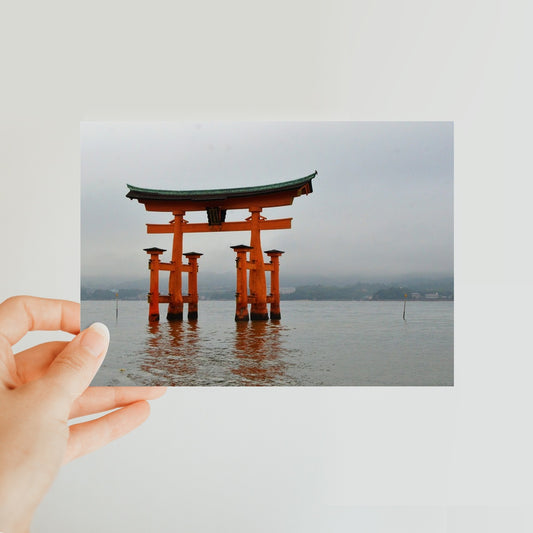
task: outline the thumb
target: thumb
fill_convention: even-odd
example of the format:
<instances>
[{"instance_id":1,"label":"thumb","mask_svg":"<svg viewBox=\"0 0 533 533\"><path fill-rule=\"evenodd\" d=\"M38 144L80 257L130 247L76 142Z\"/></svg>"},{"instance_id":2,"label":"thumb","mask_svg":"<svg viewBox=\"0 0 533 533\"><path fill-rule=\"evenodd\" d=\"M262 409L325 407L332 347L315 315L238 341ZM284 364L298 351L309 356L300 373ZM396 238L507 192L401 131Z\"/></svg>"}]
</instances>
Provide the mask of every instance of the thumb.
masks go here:
<instances>
[{"instance_id":1,"label":"thumb","mask_svg":"<svg viewBox=\"0 0 533 533\"><path fill-rule=\"evenodd\" d=\"M49 390L60 396L64 397L68 404L69 409L72 402L80 396L89 385L101 364L109 344L109 330L103 323L95 323L75 337L54 360L43 378L47 383Z\"/></svg>"}]
</instances>

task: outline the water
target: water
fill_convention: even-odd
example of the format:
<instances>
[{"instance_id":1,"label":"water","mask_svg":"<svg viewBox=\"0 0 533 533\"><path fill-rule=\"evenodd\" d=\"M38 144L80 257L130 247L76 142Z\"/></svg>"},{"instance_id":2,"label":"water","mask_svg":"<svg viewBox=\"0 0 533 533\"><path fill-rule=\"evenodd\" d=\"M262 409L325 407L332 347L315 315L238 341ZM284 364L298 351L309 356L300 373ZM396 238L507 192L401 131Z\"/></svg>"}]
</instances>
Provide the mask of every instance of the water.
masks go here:
<instances>
[{"instance_id":1,"label":"water","mask_svg":"<svg viewBox=\"0 0 533 533\"><path fill-rule=\"evenodd\" d=\"M148 304L143 301L120 301L118 322L115 318L115 301L82 301L82 328L95 321L107 323L111 333L110 347L101 369L94 380L93 385L242 386L296 386L453 385L453 302L407 302L406 321L402 320L403 302L343 302L281 301L282 321L252 322L234 322L235 303L230 301L199 301L199 321L168 322L165 318L167 305L161 305L161 322L148 324Z\"/></svg>"}]
</instances>

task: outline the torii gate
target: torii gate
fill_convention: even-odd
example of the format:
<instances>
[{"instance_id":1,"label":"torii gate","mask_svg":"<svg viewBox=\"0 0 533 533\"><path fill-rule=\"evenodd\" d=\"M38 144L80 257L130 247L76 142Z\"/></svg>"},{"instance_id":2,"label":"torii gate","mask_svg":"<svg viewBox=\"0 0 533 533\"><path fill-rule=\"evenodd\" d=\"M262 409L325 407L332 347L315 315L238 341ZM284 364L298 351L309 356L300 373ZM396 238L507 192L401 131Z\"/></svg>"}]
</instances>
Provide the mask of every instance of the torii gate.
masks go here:
<instances>
[{"instance_id":1,"label":"torii gate","mask_svg":"<svg viewBox=\"0 0 533 533\"><path fill-rule=\"evenodd\" d=\"M198 259L202 254L195 252L183 254L183 233L230 231L251 231L250 246L243 245L231 246L237 254L236 320L268 320L267 304L270 304L270 319L281 318L279 303L279 258L284 252L277 250L266 251L271 261L265 264L261 247L260 230L290 229L292 218L268 220L260 214L263 208L291 205L295 197L312 192L312 179L317 175L317 171L303 178L270 185L227 189L177 191L140 188L127 184L129 191L126 196L143 204L148 211L171 212L174 220L167 224L147 224L147 234L173 233L172 258L170 263L161 262L158 257L166 250L158 248L144 249L150 256L149 267L151 271L149 301L149 321L159 321L159 303L168 303L167 320L183 320L183 303L188 303L188 319L194 321L197 317L197 283ZM248 209L251 215L243 221L225 222L226 212L232 209ZM187 211L206 211L208 223L189 223L184 218ZM169 295L159 294L159 270L169 270ZM182 295L182 272L189 272L188 295ZM266 271L271 271L271 293L267 296ZM188 264L182 264L182 254L188 258ZM250 315L247 304L251 304Z\"/></svg>"}]
</instances>

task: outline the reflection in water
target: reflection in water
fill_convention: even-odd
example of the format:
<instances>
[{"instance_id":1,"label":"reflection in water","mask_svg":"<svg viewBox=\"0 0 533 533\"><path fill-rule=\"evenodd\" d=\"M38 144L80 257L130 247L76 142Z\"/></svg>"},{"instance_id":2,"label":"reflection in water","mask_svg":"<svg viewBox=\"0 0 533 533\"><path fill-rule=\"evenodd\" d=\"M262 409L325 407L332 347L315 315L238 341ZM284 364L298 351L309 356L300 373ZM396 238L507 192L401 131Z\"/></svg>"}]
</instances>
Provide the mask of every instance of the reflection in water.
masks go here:
<instances>
[{"instance_id":1,"label":"reflection in water","mask_svg":"<svg viewBox=\"0 0 533 533\"><path fill-rule=\"evenodd\" d=\"M287 362L282 361L283 349L280 334L283 328L277 322L237 322L223 331L209 324L199 327L198 322L176 321L150 324L146 325L145 342L142 348L142 360L139 369L147 376L143 380L145 384L155 383L168 386L217 384L226 385L269 385L283 383L286 379Z\"/></svg>"},{"instance_id":2,"label":"reflection in water","mask_svg":"<svg viewBox=\"0 0 533 533\"><path fill-rule=\"evenodd\" d=\"M115 324L115 301L82 301L82 325L100 321L110 324L111 341L108 353L92 385L119 385L228 386L253 385L298 386L453 385L453 302L412 302L407 328L396 302L322 302L286 301L283 321L237 323L233 320L235 307L233 301L205 301L198 322L168 322L164 319L158 324L147 325L146 304L142 301L124 301L120 303L119 321Z\"/></svg>"},{"instance_id":3,"label":"reflection in water","mask_svg":"<svg viewBox=\"0 0 533 533\"><path fill-rule=\"evenodd\" d=\"M197 322L170 321L162 324L158 323L151 323L146 326L146 340L145 355L140 368L158 378L158 383L163 383L172 386L181 384L180 376L193 376L197 371L193 356L199 339Z\"/></svg>"},{"instance_id":4,"label":"reflection in water","mask_svg":"<svg viewBox=\"0 0 533 533\"><path fill-rule=\"evenodd\" d=\"M280 360L281 346L279 321L259 321L255 322L236 322L235 341L235 361L239 365L231 371L246 380L243 384L259 384L263 385L271 383L284 375L287 365Z\"/></svg>"}]
</instances>

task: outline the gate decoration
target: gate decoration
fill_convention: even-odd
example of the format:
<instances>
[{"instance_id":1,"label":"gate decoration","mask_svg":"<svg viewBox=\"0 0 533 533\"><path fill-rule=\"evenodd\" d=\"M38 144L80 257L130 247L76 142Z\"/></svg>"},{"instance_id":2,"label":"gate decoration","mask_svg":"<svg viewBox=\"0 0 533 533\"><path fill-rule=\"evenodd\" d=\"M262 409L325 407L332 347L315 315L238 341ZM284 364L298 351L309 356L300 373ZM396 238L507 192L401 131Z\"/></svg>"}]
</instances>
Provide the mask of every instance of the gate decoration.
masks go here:
<instances>
[{"instance_id":1,"label":"gate decoration","mask_svg":"<svg viewBox=\"0 0 533 533\"><path fill-rule=\"evenodd\" d=\"M236 261L237 275L235 321L258 320L269 319L267 304L270 304L270 319L280 319L279 258L285 252L278 250L269 250L265 252L270 259L269 263L264 262L260 236L262 230L290 229L292 218L275 219L269 220L260 214L264 208L291 205L295 197L312 193L312 179L317 176L316 172L299 179L261 186L224 189L178 191L141 188L127 184L129 191L125 196L144 204L146 211L171 212L174 218L167 224L147 224L147 234L173 234L171 262L160 261L160 255L167 250L159 248L148 248L144 250L149 254L150 290L148 296L150 321L159 321L159 303L168 303L167 320L183 320L183 303L188 303L188 320L196 320L198 315L198 300L197 283L198 261L202 254L197 252L183 253L183 233L230 231L250 231L250 245L240 245L232 246L237 255ZM243 221L226 221L226 212L233 209L247 209L251 215ZM188 211L206 211L207 223L189 223L184 217ZM169 286L168 295L159 294L159 270L169 271ZM182 295L182 275L188 272L188 295ZM270 294L267 294L266 272L270 272ZM182 254L188 259L188 263L183 265Z\"/></svg>"}]
</instances>

